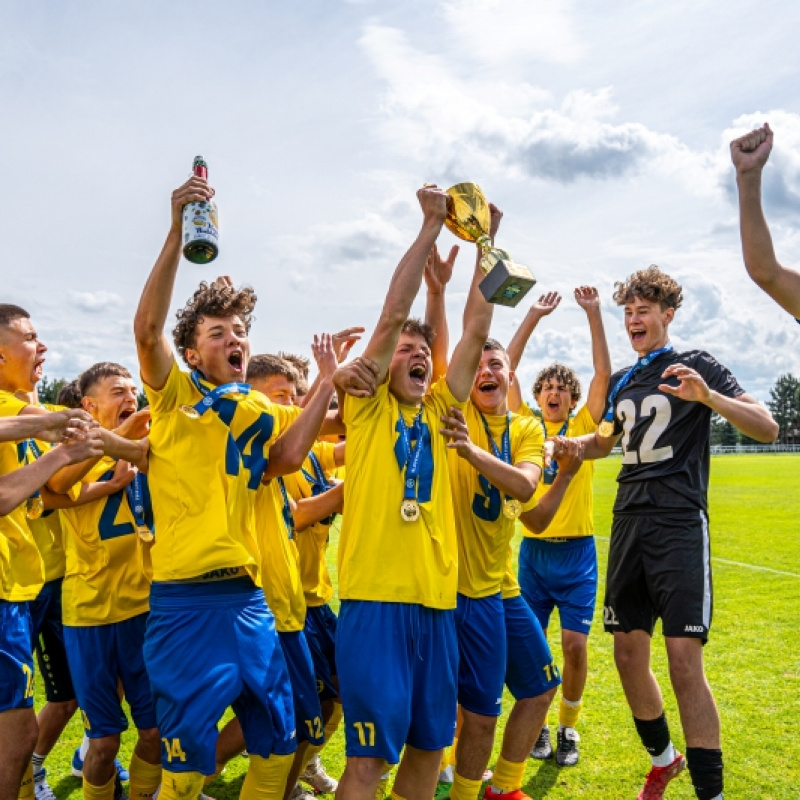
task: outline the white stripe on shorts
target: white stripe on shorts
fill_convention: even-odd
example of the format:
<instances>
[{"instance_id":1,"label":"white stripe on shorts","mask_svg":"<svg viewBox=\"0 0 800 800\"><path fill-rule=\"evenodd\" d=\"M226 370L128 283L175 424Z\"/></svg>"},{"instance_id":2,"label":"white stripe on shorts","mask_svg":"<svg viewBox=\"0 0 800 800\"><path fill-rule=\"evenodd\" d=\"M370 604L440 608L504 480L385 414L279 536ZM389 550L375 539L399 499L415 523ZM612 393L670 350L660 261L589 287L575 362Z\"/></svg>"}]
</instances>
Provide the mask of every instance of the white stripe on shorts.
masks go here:
<instances>
[{"instance_id":1,"label":"white stripe on shorts","mask_svg":"<svg viewBox=\"0 0 800 800\"><path fill-rule=\"evenodd\" d=\"M703 511L699 511L700 515L702 527L703 543L703 599L702 622L707 631L710 627L711 607L711 579L710 546L708 520Z\"/></svg>"}]
</instances>

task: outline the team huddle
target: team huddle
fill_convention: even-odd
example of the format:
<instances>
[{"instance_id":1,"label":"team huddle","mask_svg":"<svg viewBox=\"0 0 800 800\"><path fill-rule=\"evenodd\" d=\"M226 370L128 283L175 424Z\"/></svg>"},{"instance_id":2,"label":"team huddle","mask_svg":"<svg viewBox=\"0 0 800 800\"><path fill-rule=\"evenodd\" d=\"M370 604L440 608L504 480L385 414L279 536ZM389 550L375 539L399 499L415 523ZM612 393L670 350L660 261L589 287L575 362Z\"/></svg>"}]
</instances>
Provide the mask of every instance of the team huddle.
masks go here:
<instances>
[{"instance_id":1,"label":"team huddle","mask_svg":"<svg viewBox=\"0 0 800 800\"><path fill-rule=\"evenodd\" d=\"M574 369L559 363L541 369L533 387L536 409L525 403L515 373L536 326L562 302L554 291L538 298L508 344L490 337L494 307L480 293L480 251L464 309L460 340L450 349L445 297L459 248L443 258L435 246L447 213L447 194L432 185L418 190L422 227L391 278L380 317L360 357L349 357L364 328L313 336L316 379L309 385L309 359L289 353L251 354L248 335L257 295L223 277L201 285L177 315L171 341L165 333L181 251L181 214L185 204L214 196L205 178L194 176L173 193L170 231L141 296L133 325L146 408L138 409L136 381L119 363L97 362L63 390L57 405L41 405L36 391L46 351L25 308L0 303L0 800L54 800L43 762L78 708L86 734L72 761L87 800L121 800L125 780L131 800L192 800L238 754L248 754L243 800L301 800L322 792L356 800L392 799L525 800L523 777L530 756L573 767L580 759L578 728L588 671L587 647L598 587L592 499L593 460L622 447L603 607L604 628L614 635L615 661L637 732L653 763L638 798L656 799L686 767L699 800L722 798L723 770L719 717L703 668L702 650L711 628L713 602L707 511L710 421L714 411L758 442L774 441L778 425L725 367L703 350L674 351L668 329L682 303L682 286L655 265L617 282L612 300L622 308L635 363L613 372L596 287L576 287L573 299L588 317L594 372L585 396ZM800 276L776 264L753 176L767 161L772 135L767 125L731 145L739 177L745 262L756 280L794 315ZM651 637L660 618L686 745L685 756L673 747L660 689L650 669ZM323 747L342 724L347 764L338 781L326 773ZM335 590L326 563L330 528L338 516L338 618L330 605ZM497 760L488 770L505 687L514 699ZM138 737L127 768L116 758L128 723L126 702ZM564 663L555 664L546 633L557 608ZM34 649L48 700L36 717L33 709ZM425 320L410 318L411 305L425 286ZM547 718L560 685L556 728L552 736ZM511 539L523 533L516 571ZM490 205L493 238L503 215Z\"/></svg>"}]
</instances>

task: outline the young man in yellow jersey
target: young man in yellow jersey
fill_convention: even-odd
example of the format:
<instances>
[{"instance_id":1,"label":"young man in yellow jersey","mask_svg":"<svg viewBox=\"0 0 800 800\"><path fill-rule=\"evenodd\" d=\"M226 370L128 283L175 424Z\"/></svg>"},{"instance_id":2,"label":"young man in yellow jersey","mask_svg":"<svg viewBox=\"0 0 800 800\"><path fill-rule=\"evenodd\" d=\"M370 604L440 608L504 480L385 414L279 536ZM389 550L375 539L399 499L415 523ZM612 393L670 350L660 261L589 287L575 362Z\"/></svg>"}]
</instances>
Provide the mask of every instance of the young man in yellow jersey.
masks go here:
<instances>
[{"instance_id":1,"label":"young man in yellow jersey","mask_svg":"<svg viewBox=\"0 0 800 800\"><path fill-rule=\"evenodd\" d=\"M99 430L89 430L88 415L81 411L47 412L37 415L23 415L24 401L17 401L17 408L12 410L14 398L10 396L2 402L3 415L0 419L0 653L0 780L0 800L34 797L33 767L31 759L38 737L37 721L33 709L33 675L31 603L37 596L44 582L44 565L36 543L27 524L26 514L31 498L38 497L42 488L55 472L73 463L102 453L103 441ZM34 462L26 465L22 445L33 438L49 441L72 441L69 447L59 446L47 452Z\"/></svg>"},{"instance_id":2,"label":"young man in yellow jersey","mask_svg":"<svg viewBox=\"0 0 800 800\"><path fill-rule=\"evenodd\" d=\"M149 478L157 535L152 551L153 579L145 653L163 745L161 800L191 800L200 794L205 776L215 773L216 724L230 705L240 719L250 759L241 797L282 799L296 746L289 675L262 589L261 561L254 512L256 492L262 481L298 470L318 432L328 406L331 383L321 389L302 411L275 405L244 383L250 354L248 332L256 299L252 289L235 290L227 277L201 286L179 314L173 337L177 351L193 373L181 372L164 331L181 254L181 213L186 203L210 200L214 191L203 178L194 176L172 194L171 222L166 241L143 291L134 324L141 373L152 412Z\"/></svg>"},{"instance_id":3,"label":"young man in yellow jersey","mask_svg":"<svg viewBox=\"0 0 800 800\"><path fill-rule=\"evenodd\" d=\"M83 764L83 788L85 800L111 800L114 796L117 773L115 761L120 745L120 735L129 725L120 703L119 688L121 684L139 735L130 765L130 797L139 800L149 800L161 781L159 737L143 653L144 636L149 607L149 548L153 537L147 486L143 474L120 477L115 461L107 457L97 462L83 478L82 484L109 481L118 489L103 499L61 511L66 555L66 571L62 588L64 639L75 691L90 742ZM101 362L84 371L79 380L83 406L104 429L113 430L137 412L137 390L129 372L117 363Z\"/></svg>"},{"instance_id":4,"label":"young man in yellow jersey","mask_svg":"<svg viewBox=\"0 0 800 800\"><path fill-rule=\"evenodd\" d=\"M51 800L52 792L46 780L43 762L76 709L75 697L63 644L61 625L61 580L64 574L65 562L59 513L55 509L74 504L66 495L55 494L44 487L29 502L27 522L44 562L45 583L31 607L33 638L44 680L47 700L38 717L39 736L33 756L35 790L39 800ZM27 311L15 305L0 304L0 414L41 414L46 410L36 401L36 385L41 378L47 348L39 339ZM28 463L34 460L48 447L31 439L20 444L23 460ZM84 502L109 494L105 487L93 486L91 492L74 502ZM76 466L51 478L51 485L82 468ZM132 443L121 442L123 450L143 453L145 449ZM121 446L110 432L103 432L109 448ZM132 435L128 425L121 433ZM47 658L43 657L42 648L47 650Z\"/></svg>"},{"instance_id":5,"label":"young man in yellow jersey","mask_svg":"<svg viewBox=\"0 0 800 800\"><path fill-rule=\"evenodd\" d=\"M345 394L340 409L347 427L347 465L346 498L339 549L339 587L341 602L336 644L336 657L345 722L347 763L337 794L349 800L372 800L387 763L400 763L391 796L408 800L429 800L435 789L442 749L452 741L456 715L457 649L455 621L458 558L446 445L440 418L467 401L493 311L477 288L483 274L477 265L464 314L464 329L445 377L431 387L431 329L407 316L420 287L427 258L441 230L447 211L447 194L432 185L417 192L423 215L422 229L394 273L380 317L362 359L337 371L337 388ZM358 370L371 362L379 384L373 395L359 388Z\"/></svg>"},{"instance_id":6,"label":"young man in yellow jersey","mask_svg":"<svg viewBox=\"0 0 800 800\"><path fill-rule=\"evenodd\" d=\"M553 608L558 608L562 630L561 643L564 660L562 672L562 692L557 733L556 762L561 766L573 766L579 759L577 726L588 671L587 642L594 613L597 588L597 560L593 532L593 463L578 465L576 472L561 471L557 464L545 470L535 495L536 506L521 516L525 535L519 552L519 579L524 597L546 631ZM536 378L533 393L541 412L538 424L546 437L557 435L572 437L594 432L602 416L611 365L601 314L599 294L594 287L582 286L573 291L577 304L586 312L591 338L594 373L590 384L586 402L577 413L573 414L581 395L580 381L573 369L555 363L542 370ZM509 356L514 369L519 364L529 339L540 320L554 311L561 299L557 292L549 292L531 307L509 345ZM549 727L545 725L532 752L534 758L547 759L553 755ZM510 407L531 418L534 414L523 401L518 385L510 392Z\"/></svg>"}]
</instances>

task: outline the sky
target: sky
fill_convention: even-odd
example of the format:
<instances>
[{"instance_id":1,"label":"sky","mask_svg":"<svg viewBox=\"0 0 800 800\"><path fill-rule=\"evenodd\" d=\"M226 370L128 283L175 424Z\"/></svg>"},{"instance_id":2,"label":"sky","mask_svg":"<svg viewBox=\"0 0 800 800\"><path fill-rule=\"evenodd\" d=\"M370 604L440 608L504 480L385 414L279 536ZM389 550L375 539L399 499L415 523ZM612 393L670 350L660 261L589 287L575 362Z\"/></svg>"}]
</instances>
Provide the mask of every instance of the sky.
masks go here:
<instances>
[{"instance_id":1,"label":"sky","mask_svg":"<svg viewBox=\"0 0 800 800\"><path fill-rule=\"evenodd\" d=\"M633 362L620 311L612 302L614 282L654 262L683 284L685 301L670 329L676 349L706 349L733 371L745 389L764 401L779 374L800 374L800 327L747 279L741 256L730 140L767 120L775 130L775 148L765 173L764 202L780 261L800 267L800 52L796 46L800 4L787 2L579 2L527 0L350 0L139 2L0 0L0 175L0 232L3 244L0 298L26 306L49 352L45 375L71 378L96 361L115 360L137 371L132 321L139 295L168 230L170 194L187 178L195 154L206 156L220 211L220 258L207 266L182 261L171 307L180 308L199 282L223 274L255 288L259 298L251 336L253 352L309 351L312 334L376 322L394 268L422 222L414 191L423 183L476 182L505 213L497 243L534 273L538 284L516 309L496 308L492 335L507 343L531 302L546 290L562 292L562 304L533 334L518 374L528 388L539 369L556 360L572 365L587 384L592 372L586 316L571 297L574 286L597 286L615 369ZM457 340L474 257L464 242L447 298L451 345ZM445 230L439 241L446 251L456 240Z\"/></svg>"}]
</instances>

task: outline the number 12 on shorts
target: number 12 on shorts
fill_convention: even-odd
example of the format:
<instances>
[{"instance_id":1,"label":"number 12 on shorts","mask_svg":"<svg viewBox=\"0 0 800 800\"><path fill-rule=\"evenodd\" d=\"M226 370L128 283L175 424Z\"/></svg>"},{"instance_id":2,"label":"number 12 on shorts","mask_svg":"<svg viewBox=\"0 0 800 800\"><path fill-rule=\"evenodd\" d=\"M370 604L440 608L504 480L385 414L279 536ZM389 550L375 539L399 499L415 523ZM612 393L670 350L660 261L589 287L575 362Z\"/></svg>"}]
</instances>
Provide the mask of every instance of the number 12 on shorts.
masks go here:
<instances>
[{"instance_id":1,"label":"number 12 on shorts","mask_svg":"<svg viewBox=\"0 0 800 800\"><path fill-rule=\"evenodd\" d=\"M354 722L353 726L357 731L360 745L364 747L375 747L375 724L372 722Z\"/></svg>"}]
</instances>

